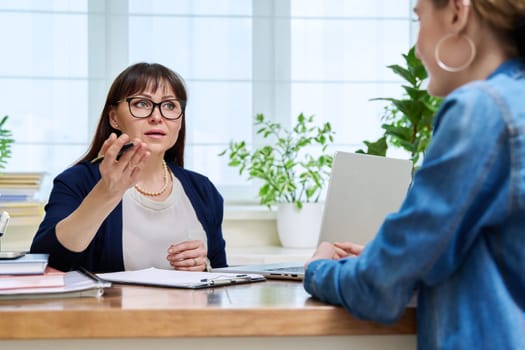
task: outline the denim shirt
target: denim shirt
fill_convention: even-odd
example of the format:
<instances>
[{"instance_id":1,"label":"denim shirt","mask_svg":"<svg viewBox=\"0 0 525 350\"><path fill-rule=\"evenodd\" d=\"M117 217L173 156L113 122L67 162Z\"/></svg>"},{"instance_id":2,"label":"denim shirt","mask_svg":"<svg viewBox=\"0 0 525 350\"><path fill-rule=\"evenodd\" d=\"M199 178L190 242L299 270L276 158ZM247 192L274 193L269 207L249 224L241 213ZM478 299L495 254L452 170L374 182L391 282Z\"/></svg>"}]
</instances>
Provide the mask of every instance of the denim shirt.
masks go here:
<instances>
[{"instance_id":1,"label":"denim shirt","mask_svg":"<svg viewBox=\"0 0 525 350\"><path fill-rule=\"evenodd\" d=\"M417 340L419 349L525 349L525 67L522 61L514 59L504 63L484 81L471 82L451 93L443 102L436 116L432 141L399 210L386 217L374 240L367 245L359 257L335 260L318 260L309 264L304 281L306 291L320 300L343 307L356 317L383 323L394 323L404 312L413 294L417 290ZM353 232L347 232L350 241Z\"/></svg>"}]
</instances>

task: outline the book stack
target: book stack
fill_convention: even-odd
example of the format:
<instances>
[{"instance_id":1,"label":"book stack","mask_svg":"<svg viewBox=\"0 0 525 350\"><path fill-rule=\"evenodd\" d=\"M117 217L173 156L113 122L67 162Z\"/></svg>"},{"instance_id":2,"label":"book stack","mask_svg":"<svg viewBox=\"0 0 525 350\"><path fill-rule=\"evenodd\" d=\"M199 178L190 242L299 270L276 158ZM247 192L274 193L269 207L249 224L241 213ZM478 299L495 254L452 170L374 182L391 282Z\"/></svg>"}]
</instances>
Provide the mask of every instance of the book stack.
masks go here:
<instances>
[{"instance_id":1,"label":"book stack","mask_svg":"<svg viewBox=\"0 0 525 350\"><path fill-rule=\"evenodd\" d=\"M39 222L42 218L43 212L43 203L35 198L37 193L40 189L44 173L38 172L5 172L0 174L0 212L5 211L9 213L14 222L29 223Z\"/></svg>"},{"instance_id":2,"label":"book stack","mask_svg":"<svg viewBox=\"0 0 525 350\"><path fill-rule=\"evenodd\" d=\"M22 256L12 258L0 259L0 275L26 275L43 274L45 271L48 264L48 254L22 254Z\"/></svg>"},{"instance_id":3,"label":"book stack","mask_svg":"<svg viewBox=\"0 0 525 350\"><path fill-rule=\"evenodd\" d=\"M44 215L44 203L37 199L37 194L40 189L44 177L44 173L38 172L0 172L0 213L6 212L10 218L10 223L8 231L4 233L0 247L4 250L23 251L29 251L33 237Z\"/></svg>"},{"instance_id":4,"label":"book stack","mask_svg":"<svg viewBox=\"0 0 525 350\"><path fill-rule=\"evenodd\" d=\"M5 172L0 174L0 201L9 202L23 202L33 200L36 194L40 188L44 173L38 172Z\"/></svg>"}]
</instances>

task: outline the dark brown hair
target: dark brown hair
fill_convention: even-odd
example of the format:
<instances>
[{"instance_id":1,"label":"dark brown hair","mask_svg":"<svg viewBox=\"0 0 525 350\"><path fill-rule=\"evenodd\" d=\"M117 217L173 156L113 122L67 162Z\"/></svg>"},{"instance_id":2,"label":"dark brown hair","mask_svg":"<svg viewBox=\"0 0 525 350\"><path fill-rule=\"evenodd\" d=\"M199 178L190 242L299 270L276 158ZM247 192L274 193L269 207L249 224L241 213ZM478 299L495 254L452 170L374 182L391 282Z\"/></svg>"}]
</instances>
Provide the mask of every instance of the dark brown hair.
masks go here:
<instances>
[{"instance_id":1,"label":"dark brown hair","mask_svg":"<svg viewBox=\"0 0 525 350\"><path fill-rule=\"evenodd\" d=\"M185 107L187 99L187 93L183 79L176 73L170 69L160 64L154 63L138 63L128 67L117 76L109 90L104 107L99 120L96 131L90 146L86 153L78 162L88 161L96 157L104 141L108 138L111 133L121 134L120 131L111 127L110 122L109 113L113 107L117 105L119 101L135 94L143 92L150 88L154 92L163 84L167 84L173 91L177 98L184 101L182 105L183 111L181 122L181 126L176 143L173 147L166 151L164 158L167 162L173 162L180 167L184 167L185 127Z\"/></svg>"}]
</instances>

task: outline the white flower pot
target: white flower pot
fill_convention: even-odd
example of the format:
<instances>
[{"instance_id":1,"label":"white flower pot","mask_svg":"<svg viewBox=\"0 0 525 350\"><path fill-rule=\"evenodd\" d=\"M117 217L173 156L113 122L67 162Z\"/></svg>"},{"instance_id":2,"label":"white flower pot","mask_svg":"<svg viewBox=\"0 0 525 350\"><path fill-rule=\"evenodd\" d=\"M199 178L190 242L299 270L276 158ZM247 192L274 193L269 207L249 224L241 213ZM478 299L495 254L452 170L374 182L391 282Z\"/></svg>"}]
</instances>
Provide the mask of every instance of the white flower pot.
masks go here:
<instances>
[{"instance_id":1,"label":"white flower pot","mask_svg":"<svg viewBox=\"0 0 525 350\"><path fill-rule=\"evenodd\" d=\"M323 203L303 203L302 209L298 209L294 203L283 203L278 206L277 215L277 229L280 240L283 247L292 248L312 248L316 247L318 242L322 217L323 207Z\"/></svg>"}]
</instances>

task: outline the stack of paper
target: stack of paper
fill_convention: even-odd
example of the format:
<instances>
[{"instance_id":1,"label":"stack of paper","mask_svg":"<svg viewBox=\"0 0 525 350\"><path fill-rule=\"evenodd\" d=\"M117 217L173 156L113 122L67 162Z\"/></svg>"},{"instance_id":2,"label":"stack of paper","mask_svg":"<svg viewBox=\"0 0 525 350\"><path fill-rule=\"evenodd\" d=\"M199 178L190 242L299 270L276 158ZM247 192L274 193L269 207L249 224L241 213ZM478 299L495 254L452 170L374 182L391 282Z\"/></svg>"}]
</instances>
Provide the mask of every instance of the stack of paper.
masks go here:
<instances>
[{"instance_id":1,"label":"stack of paper","mask_svg":"<svg viewBox=\"0 0 525 350\"><path fill-rule=\"evenodd\" d=\"M14 218L19 217L37 217L41 219L43 212L43 203L39 201L26 201L22 202L8 201L4 201L0 200L0 212L4 211L8 212L10 216Z\"/></svg>"},{"instance_id":2,"label":"stack of paper","mask_svg":"<svg viewBox=\"0 0 525 350\"><path fill-rule=\"evenodd\" d=\"M50 268L48 268L44 274L38 275L10 275L0 276L0 300L25 299L69 298L72 297L99 297L103 295L105 288L111 287L111 283L100 280L88 272L72 271L66 273Z\"/></svg>"},{"instance_id":3,"label":"stack of paper","mask_svg":"<svg viewBox=\"0 0 525 350\"><path fill-rule=\"evenodd\" d=\"M38 172L4 172L0 174L0 201L9 202L7 201L18 202L32 201L36 193L40 188L44 173Z\"/></svg>"},{"instance_id":4,"label":"stack of paper","mask_svg":"<svg viewBox=\"0 0 525 350\"><path fill-rule=\"evenodd\" d=\"M44 274L18 275L0 275L0 291L15 290L25 290L33 288L64 287L64 277L65 273L48 267Z\"/></svg>"},{"instance_id":5,"label":"stack of paper","mask_svg":"<svg viewBox=\"0 0 525 350\"><path fill-rule=\"evenodd\" d=\"M36 172L29 172L25 173L21 172L14 173L4 172L0 174L0 212L5 211L10 215L12 222L15 226L32 226L37 225L42 219L44 212L44 203L35 197L40 188L44 173Z\"/></svg>"},{"instance_id":6,"label":"stack of paper","mask_svg":"<svg viewBox=\"0 0 525 350\"><path fill-rule=\"evenodd\" d=\"M163 287L185 288L194 289L215 287L232 285L246 283L265 281L265 277L258 274L244 274L224 273L202 272L196 272L160 269L152 267L140 270L126 271L96 274L103 280L115 283L147 285Z\"/></svg>"}]
</instances>

